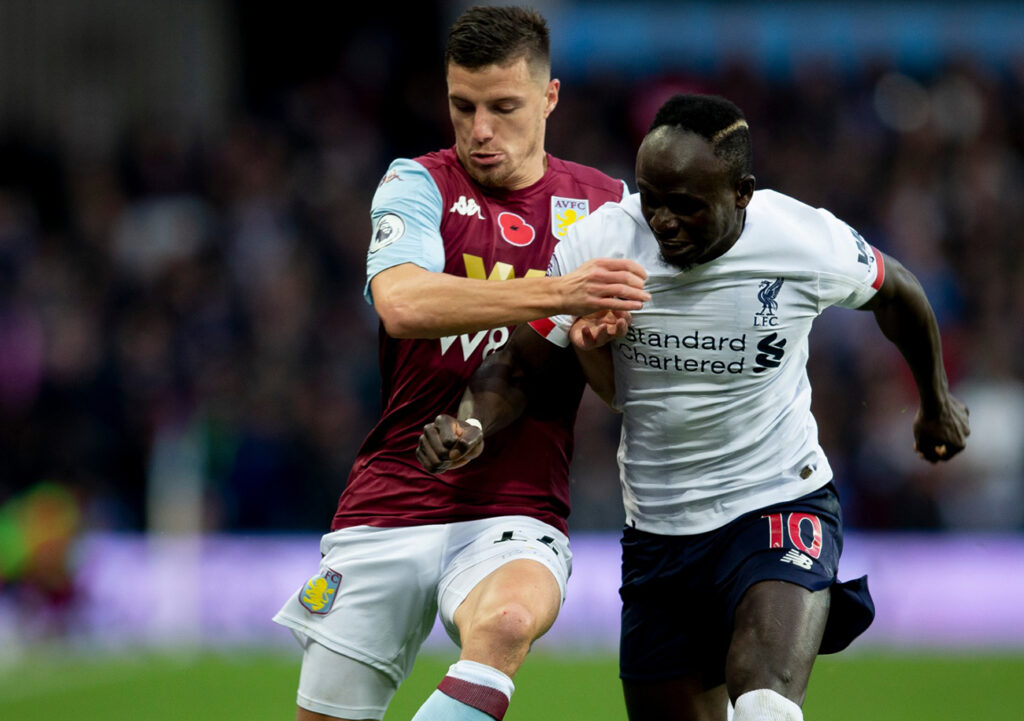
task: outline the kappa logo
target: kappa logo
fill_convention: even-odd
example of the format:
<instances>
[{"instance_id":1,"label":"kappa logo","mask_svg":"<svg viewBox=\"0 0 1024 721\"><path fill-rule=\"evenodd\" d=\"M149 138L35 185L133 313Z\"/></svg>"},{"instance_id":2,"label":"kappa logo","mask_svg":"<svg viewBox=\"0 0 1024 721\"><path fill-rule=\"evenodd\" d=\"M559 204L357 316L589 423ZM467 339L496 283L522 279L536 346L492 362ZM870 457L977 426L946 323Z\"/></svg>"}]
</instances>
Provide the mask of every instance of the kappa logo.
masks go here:
<instances>
[{"instance_id":1,"label":"kappa logo","mask_svg":"<svg viewBox=\"0 0 1024 721\"><path fill-rule=\"evenodd\" d=\"M576 222L589 215L589 199L568 198L556 196L551 196L551 232L558 240L565 237L570 226Z\"/></svg>"},{"instance_id":2,"label":"kappa logo","mask_svg":"<svg viewBox=\"0 0 1024 721\"><path fill-rule=\"evenodd\" d=\"M385 174L379 183L378 188L394 180L402 181L402 179L397 171L392 170Z\"/></svg>"},{"instance_id":3,"label":"kappa logo","mask_svg":"<svg viewBox=\"0 0 1024 721\"><path fill-rule=\"evenodd\" d=\"M777 298L784 282L784 278L778 278L774 281L762 280L756 296L762 305L762 309L755 314L753 326L758 327L773 327L778 325L778 319L776 315L778 308Z\"/></svg>"},{"instance_id":4,"label":"kappa logo","mask_svg":"<svg viewBox=\"0 0 1024 721\"><path fill-rule=\"evenodd\" d=\"M298 600L303 607L311 613L318 615L326 615L333 606L342 577L340 573L328 568L319 575L315 576L308 581L300 592Z\"/></svg>"},{"instance_id":5,"label":"kappa logo","mask_svg":"<svg viewBox=\"0 0 1024 721\"><path fill-rule=\"evenodd\" d=\"M795 549L790 549L787 553L780 558L780 562L789 563L797 566L806 570L810 570L813 565L813 560L801 552Z\"/></svg>"},{"instance_id":6,"label":"kappa logo","mask_svg":"<svg viewBox=\"0 0 1024 721\"><path fill-rule=\"evenodd\" d=\"M461 195L449 210L449 213L457 213L463 216L474 216L480 219L484 219L481 208L478 204L475 199Z\"/></svg>"}]
</instances>

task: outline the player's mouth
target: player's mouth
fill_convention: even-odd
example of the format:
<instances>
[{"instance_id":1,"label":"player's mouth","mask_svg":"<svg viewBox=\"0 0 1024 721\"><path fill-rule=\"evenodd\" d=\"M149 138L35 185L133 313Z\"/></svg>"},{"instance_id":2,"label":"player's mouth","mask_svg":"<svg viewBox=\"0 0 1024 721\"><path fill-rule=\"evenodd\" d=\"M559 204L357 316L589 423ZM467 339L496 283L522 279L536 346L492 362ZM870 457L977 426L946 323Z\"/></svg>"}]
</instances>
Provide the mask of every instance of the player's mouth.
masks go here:
<instances>
[{"instance_id":1,"label":"player's mouth","mask_svg":"<svg viewBox=\"0 0 1024 721\"><path fill-rule=\"evenodd\" d=\"M496 151L492 152L484 151L475 151L470 153L470 157L473 163L485 167L490 167L499 164L504 158L504 153Z\"/></svg>"},{"instance_id":2,"label":"player's mouth","mask_svg":"<svg viewBox=\"0 0 1024 721\"><path fill-rule=\"evenodd\" d=\"M696 257L700 254L700 250L697 245L687 238L673 237L669 238L656 237L663 258L668 262L675 264L689 264L695 261Z\"/></svg>"},{"instance_id":3,"label":"player's mouth","mask_svg":"<svg viewBox=\"0 0 1024 721\"><path fill-rule=\"evenodd\" d=\"M673 254L683 253L694 249L695 245L688 238L670 237L664 237L656 236L657 241L663 252Z\"/></svg>"}]
</instances>

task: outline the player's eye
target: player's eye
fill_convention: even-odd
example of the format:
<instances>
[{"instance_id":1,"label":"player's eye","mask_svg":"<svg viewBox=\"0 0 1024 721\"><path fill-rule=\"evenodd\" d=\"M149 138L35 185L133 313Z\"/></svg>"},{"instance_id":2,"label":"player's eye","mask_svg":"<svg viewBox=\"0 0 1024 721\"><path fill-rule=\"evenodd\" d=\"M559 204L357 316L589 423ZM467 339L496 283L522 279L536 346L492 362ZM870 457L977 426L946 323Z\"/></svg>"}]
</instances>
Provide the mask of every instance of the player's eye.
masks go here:
<instances>
[{"instance_id":1,"label":"player's eye","mask_svg":"<svg viewBox=\"0 0 1024 721\"><path fill-rule=\"evenodd\" d=\"M670 210L677 215L686 216L694 215L699 212L704 208L704 204L696 199L691 197L683 196L685 197L675 197L670 200L669 205Z\"/></svg>"}]
</instances>

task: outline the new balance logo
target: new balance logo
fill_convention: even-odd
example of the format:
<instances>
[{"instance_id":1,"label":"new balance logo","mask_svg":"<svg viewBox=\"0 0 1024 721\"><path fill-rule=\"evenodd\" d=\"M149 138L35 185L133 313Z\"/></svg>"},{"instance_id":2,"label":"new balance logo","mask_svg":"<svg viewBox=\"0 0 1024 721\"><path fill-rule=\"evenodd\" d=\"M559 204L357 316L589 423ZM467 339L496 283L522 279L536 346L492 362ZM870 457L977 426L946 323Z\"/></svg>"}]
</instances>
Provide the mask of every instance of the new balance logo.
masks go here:
<instances>
[{"instance_id":1,"label":"new balance logo","mask_svg":"<svg viewBox=\"0 0 1024 721\"><path fill-rule=\"evenodd\" d=\"M480 219L484 219L480 207L472 197L468 199L463 195L453 204L448 213L456 212L464 216L470 216L474 215Z\"/></svg>"},{"instance_id":2,"label":"new balance logo","mask_svg":"<svg viewBox=\"0 0 1024 721\"><path fill-rule=\"evenodd\" d=\"M813 565L813 560L809 557L795 549L790 549L779 561L793 564L809 571Z\"/></svg>"}]
</instances>

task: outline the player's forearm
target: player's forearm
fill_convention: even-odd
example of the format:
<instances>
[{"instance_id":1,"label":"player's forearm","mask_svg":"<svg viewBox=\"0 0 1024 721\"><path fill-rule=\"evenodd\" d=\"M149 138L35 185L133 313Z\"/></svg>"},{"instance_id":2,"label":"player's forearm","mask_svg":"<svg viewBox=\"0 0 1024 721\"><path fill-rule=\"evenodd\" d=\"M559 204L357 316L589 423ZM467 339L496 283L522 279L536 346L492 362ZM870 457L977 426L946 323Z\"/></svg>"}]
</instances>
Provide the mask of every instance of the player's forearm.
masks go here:
<instances>
[{"instance_id":1,"label":"player's forearm","mask_svg":"<svg viewBox=\"0 0 1024 721\"><path fill-rule=\"evenodd\" d=\"M559 278L533 277L497 282L466 278L420 270L420 272L403 272L400 281L373 285L374 303L389 335L398 338L434 338L517 324L559 313L563 301Z\"/></svg>"},{"instance_id":2,"label":"player's forearm","mask_svg":"<svg viewBox=\"0 0 1024 721\"><path fill-rule=\"evenodd\" d=\"M527 405L527 394L525 386L525 377L521 370L515 366L509 351L506 349L489 356L471 378L460 403L458 414L460 420L475 418L480 422L484 437L488 436L512 423L522 415Z\"/></svg>"},{"instance_id":3,"label":"player's forearm","mask_svg":"<svg viewBox=\"0 0 1024 721\"><path fill-rule=\"evenodd\" d=\"M893 342L906 360L915 380L923 412L935 414L948 396L948 381L943 363L940 332L936 318L929 302L920 284L914 275L900 264L889 260L887 272L894 283L894 290L890 297L873 309L879 326L887 338Z\"/></svg>"},{"instance_id":4,"label":"player's forearm","mask_svg":"<svg viewBox=\"0 0 1024 721\"><path fill-rule=\"evenodd\" d=\"M614 408L613 404L615 391L614 365L609 344L599 348L585 351L576 349L576 354L587 382L595 393L610 407Z\"/></svg>"},{"instance_id":5,"label":"player's forearm","mask_svg":"<svg viewBox=\"0 0 1024 721\"><path fill-rule=\"evenodd\" d=\"M635 311L651 297L643 288L646 272L636 261L619 258L599 258L590 260L566 275L528 277L498 282L431 272L410 263L400 265L381 272L370 282L374 305L388 333L397 338L432 338L524 323L535 319L563 314L579 316L599 310Z\"/></svg>"},{"instance_id":6,"label":"player's forearm","mask_svg":"<svg viewBox=\"0 0 1024 721\"><path fill-rule=\"evenodd\" d=\"M545 391L539 388L539 380L550 372L558 373L560 354L570 352L549 342L527 325L521 325L513 333L507 344L499 351L487 357L470 379L459 410L459 420L473 417L480 421L485 437L509 425L522 416L531 400Z\"/></svg>"}]
</instances>

